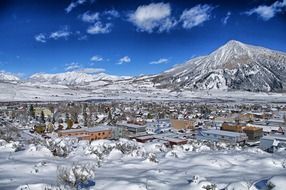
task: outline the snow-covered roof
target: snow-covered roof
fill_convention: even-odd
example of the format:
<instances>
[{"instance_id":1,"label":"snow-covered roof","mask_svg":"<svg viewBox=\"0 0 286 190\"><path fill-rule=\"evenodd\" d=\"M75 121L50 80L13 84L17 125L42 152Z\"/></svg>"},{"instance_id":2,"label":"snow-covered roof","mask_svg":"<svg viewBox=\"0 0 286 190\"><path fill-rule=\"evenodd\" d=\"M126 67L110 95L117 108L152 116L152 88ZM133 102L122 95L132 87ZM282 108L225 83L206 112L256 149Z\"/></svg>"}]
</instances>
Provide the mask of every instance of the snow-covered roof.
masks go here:
<instances>
[{"instance_id":1,"label":"snow-covered roof","mask_svg":"<svg viewBox=\"0 0 286 190\"><path fill-rule=\"evenodd\" d=\"M112 127L110 126L96 126L98 127L86 128L75 129L63 130L62 130L58 132L64 133L79 132L92 132L107 131L112 129Z\"/></svg>"},{"instance_id":2,"label":"snow-covered roof","mask_svg":"<svg viewBox=\"0 0 286 190\"><path fill-rule=\"evenodd\" d=\"M231 132L229 131L217 130L209 129L211 130L202 131L202 133L208 134L219 135L233 137L238 137L242 136L243 133Z\"/></svg>"}]
</instances>

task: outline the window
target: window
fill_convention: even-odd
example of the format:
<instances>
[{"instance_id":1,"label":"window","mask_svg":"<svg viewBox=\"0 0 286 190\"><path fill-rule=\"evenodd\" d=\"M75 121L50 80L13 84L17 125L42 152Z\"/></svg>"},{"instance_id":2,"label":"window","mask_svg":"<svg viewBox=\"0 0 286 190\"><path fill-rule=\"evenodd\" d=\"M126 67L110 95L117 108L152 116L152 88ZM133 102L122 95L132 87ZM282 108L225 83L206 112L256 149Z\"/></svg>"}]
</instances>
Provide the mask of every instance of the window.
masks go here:
<instances>
[{"instance_id":1,"label":"window","mask_svg":"<svg viewBox=\"0 0 286 190\"><path fill-rule=\"evenodd\" d=\"M105 135L104 131L102 134Z\"/></svg>"},{"instance_id":2,"label":"window","mask_svg":"<svg viewBox=\"0 0 286 190\"><path fill-rule=\"evenodd\" d=\"M101 134L102 133L98 133L99 137Z\"/></svg>"}]
</instances>

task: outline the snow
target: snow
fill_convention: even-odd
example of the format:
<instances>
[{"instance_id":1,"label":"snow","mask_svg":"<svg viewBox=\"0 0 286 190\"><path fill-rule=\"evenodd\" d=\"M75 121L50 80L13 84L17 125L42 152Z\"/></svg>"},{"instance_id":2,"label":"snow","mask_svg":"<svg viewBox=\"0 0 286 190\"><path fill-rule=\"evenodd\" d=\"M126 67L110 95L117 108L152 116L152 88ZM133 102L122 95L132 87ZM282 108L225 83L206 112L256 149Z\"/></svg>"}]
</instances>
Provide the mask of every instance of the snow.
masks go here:
<instances>
[{"instance_id":1,"label":"snow","mask_svg":"<svg viewBox=\"0 0 286 190\"><path fill-rule=\"evenodd\" d=\"M273 188L272 190L281 190L286 189L286 175L282 176L275 176L270 179L267 184L270 186L274 187Z\"/></svg>"},{"instance_id":2,"label":"snow","mask_svg":"<svg viewBox=\"0 0 286 190\"><path fill-rule=\"evenodd\" d=\"M272 93L236 91L222 91L219 89L192 91L182 89L182 92L177 92L167 89L158 89L149 82L143 82L139 85L134 85L126 81L117 81L112 84L101 86L95 86L90 89L88 85L81 88L75 88L64 86L66 87L56 85L40 86L31 85L24 83L17 84L0 82L0 101L4 102L11 101L71 101L94 100L111 100L113 99L126 101L133 100L157 100L198 101L203 101L207 102L224 100L224 102L286 102L286 98L285 93Z\"/></svg>"},{"instance_id":3,"label":"snow","mask_svg":"<svg viewBox=\"0 0 286 190\"><path fill-rule=\"evenodd\" d=\"M52 189L56 189L58 168L66 168L66 171L80 172L81 175L93 176L96 184L92 189L104 189L108 190L117 189L181 189L204 190L203 187L216 185L217 189L225 188L228 190L241 190L246 189L251 186L253 190L258 190L253 186L255 182L268 178L270 179L268 183L274 184L276 189L283 190L285 187L285 154L273 154L266 153L254 147L253 148L229 147L224 144L216 145L222 148L217 148L195 141L185 145L168 148L159 142L153 142L144 144L129 140L121 139L117 141L103 140L95 141L90 144L86 141L82 141L69 145L69 139L64 139L61 141L62 145L70 146L71 151L67 157L57 157L52 155L44 145L30 145L23 151L15 152L4 143L1 144L0 165L0 189L43 189L48 186ZM74 173L69 175L71 180L74 181ZM89 169L83 169L82 166L88 166Z\"/></svg>"},{"instance_id":4,"label":"snow","mask_svg":"<svg viewBox=\"0 0 286 190\"><path fill-rule=\"evenodd\" d=\"M50 74L38 73L31 76L30 79L33 82L39 82L47 84L52 84L71 85L79 85L86 84L97 81L111 80L112 81L119 80L128 79L131 77L118 76L110 75L103 73L90 74L82 72L76 71L71 71L69 72L53 74Z\"/></svg>"},{"instance_id":5,"label":"snow","mask_svg":"<svg viewBox=\"0 0 286 190\"><path fill-rule=\"evenodd\" d=\"M20 80L19 77L16 76L12 74L2 71L0 71L0 81L19 81Z\"/></svg>"}]
</instances>

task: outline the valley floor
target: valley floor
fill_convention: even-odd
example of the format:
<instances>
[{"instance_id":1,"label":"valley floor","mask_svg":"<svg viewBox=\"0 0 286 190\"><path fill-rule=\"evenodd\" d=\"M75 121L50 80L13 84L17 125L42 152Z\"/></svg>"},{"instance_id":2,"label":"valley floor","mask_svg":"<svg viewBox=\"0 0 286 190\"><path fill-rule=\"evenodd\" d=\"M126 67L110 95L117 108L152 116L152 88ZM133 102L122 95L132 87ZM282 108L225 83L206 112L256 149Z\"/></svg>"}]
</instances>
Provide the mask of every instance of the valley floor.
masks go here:
<instances>
[{"instance_id":1,"label":"valley floor","mask_svg":"<svg viewBox=\"0 0 286 190\"><path fill-rule=\"evenodd\" d=\"M286 103L286 93L272 93L256 92L234 91L212 90L214 91L192 91L184 90L181 92L174 92L167 89L158 89L154 87L149 83L139 86L119 82L105 86L89 86L78 89L65 86L57 85L34 84L18 83L20 84L4 83L0 83L0 102L27 101L74 101L97 100L126 100L124 101L133 100L160 100L191 101L203 101L206 103L216 102L214 103L229 102L242 102L247 103L251 102L280 103Z\"/></svg>"}]
</instances>

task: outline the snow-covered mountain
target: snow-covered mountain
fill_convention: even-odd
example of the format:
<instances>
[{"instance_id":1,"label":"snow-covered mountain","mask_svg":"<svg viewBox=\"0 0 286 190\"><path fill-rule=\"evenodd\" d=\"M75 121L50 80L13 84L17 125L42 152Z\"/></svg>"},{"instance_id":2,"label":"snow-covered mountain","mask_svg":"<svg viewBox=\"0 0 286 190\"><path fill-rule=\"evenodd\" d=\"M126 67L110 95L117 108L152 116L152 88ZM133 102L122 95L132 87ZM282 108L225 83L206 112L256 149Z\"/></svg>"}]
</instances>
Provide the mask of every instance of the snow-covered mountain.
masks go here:
<instances>
[{"instance_id":1,"label":"snow-covered mountain","mask_svg":"<svg viewBox=\"0 0 286 190\"><path fill-rule=\"evenodd\" d=\"M92 82L99 81L116 81L121 80L128 79L131 77L121 76L109 75L105 73L88 74L83 72L72 71L70 72L61 73L53 74L49 74L39 73L32 75L29 79L30 81L35 82L39 82L47 84L52 84L71 85L83 85L88 84Z\"/></svg>"},{"instance_id":2,"label":"snow-covered mountain","mask_svg":"<svg viewBox=\"0 0 286 190\"><path fill-rule=\"evenodd\" d=\"M19 77L16 76L12 74L0 71L0 81L19 81L20 80Z\"/></svg>"},{"instance_id":3,"label":"snow-covered mountain","mask_svg":"<svg viewBox=\"0 0 286 190\"><path fill-rule=\"evenodd\" d=\"M205 89L209 90L214 89L243 90L252 91L275 91L279 92L286 89L286 53L276 51L256 46L248 45L237 41L231 40L217 50L206 56L198 57L189 61L184 64L175 67L165 72L154 77L153 81L158 87L165 88L173 88L178 90L183 89L197 90Z\"/></svg>"}]
</instances>

